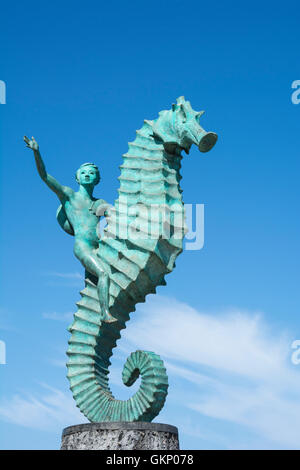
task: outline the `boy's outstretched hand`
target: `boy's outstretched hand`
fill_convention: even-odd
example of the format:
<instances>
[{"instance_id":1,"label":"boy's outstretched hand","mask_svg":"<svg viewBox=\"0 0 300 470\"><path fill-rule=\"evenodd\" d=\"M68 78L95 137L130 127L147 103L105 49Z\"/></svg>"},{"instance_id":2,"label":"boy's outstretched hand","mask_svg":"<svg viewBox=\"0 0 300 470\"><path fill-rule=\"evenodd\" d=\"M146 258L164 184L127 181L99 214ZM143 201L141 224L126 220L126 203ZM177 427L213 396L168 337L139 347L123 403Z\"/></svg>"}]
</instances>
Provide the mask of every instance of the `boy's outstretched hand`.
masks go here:
<instances>
[{"instance_id":1,"label":"boy's outstretched hand","mask_svg":"<svg viewBox=\"0 0 300 470\"><path fill-rule=\"evenodd\" d=\"M26 146L34 151L38 151L39 149L39 148L38 144L34 138L33 136L31 141L27 136L24 136L24 140L26 144Z\"/></svg>"}]
</instances>

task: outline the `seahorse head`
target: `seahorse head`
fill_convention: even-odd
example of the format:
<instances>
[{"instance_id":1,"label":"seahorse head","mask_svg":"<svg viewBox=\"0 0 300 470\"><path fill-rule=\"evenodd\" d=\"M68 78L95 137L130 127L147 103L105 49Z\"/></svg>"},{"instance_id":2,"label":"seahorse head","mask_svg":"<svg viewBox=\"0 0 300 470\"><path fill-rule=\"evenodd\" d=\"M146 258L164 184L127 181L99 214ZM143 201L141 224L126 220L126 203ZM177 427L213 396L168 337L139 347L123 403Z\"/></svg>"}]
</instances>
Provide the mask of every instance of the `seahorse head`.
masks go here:
<instances>
[{"instance_id":1,"label":"seahorse head","mask_svg":"<svg viewBox=\"0 0 300 470\"><path fill-rule=\"evenodd\" d=\"M172 110L161 111L157 120L153 122L153 133L155 138L163 142L165 149L168 153L174 153L176 148L179 147L188 153L192 144L196 144L201 152L207 152L214 146L217 140L217 135L212 132L207 132L200 126L200 118L204 111L197 112L192 109L190 102L185 100L183 96L182 96L177 99L177 103L172 105Z\"/></svg>"}]
</instances>

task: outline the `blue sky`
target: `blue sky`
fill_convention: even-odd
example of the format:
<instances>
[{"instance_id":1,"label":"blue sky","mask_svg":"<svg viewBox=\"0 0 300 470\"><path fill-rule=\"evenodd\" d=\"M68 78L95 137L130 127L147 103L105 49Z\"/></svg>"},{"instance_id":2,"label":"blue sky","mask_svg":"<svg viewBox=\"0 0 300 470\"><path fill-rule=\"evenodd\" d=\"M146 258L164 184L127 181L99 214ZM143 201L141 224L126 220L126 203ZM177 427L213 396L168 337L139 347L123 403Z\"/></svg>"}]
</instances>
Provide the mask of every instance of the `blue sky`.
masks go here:
<instances>
[{"instance_id":1,"label":"blue sky","mask_svg":"<svg viewBox=\"0 0 300 470\"><path fill-rule=\"evenodd\" d=\"M118 398L126 398L134 392L121 386L121 371L127 355L138 347L155 351L165 360L170 378L170 390L165 407L155 421L178 425L182 449L299 448L299 418L300 367L291 363L291 342L300 338L299 300L299 153L300 105L291 103L292 81L299 79L299 3L286 1L280 5L269 2L214 2L165 0L148 2L39 2L30 0L26 2L11 2L1 6L1 58L0 77L7 85L7 105L0 105L1 199L1 278L0 339L6 343L7 364L0 366L0 448L5 449L59 449L61 431L66 426L84 421L69 392L65 365L69 326L83 283L81 266L72 253L73 239L61 230L54 217L59 202L38 177L31 152L24 147L23 134L36 136L49 173L66 185L76 187L74 173L81 163L92 160L99 165L103 179L95 194L112 203L117 196L119 168L122 155L145 119L155 119L161 109L168 109L178 96L184 95L196 110L207 110L202 119L203 128L218 133L220 139L214 149L205 156L194 149L183 160L182 183L184 202L205 204L205 244L201 251L184 251L165 286L136 310L115 350L112 367L112 390Z\"/></svg>"}]
</instances>

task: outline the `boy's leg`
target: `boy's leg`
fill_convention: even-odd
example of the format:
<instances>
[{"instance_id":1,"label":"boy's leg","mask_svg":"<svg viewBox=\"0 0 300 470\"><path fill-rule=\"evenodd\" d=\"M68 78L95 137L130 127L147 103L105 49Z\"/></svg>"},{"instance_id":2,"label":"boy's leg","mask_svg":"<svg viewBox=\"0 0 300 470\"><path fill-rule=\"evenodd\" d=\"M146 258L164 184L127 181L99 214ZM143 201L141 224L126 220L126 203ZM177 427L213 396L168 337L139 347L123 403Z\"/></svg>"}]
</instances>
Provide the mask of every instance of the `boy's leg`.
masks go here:
<instances>
[{"instance_id":1,"label":"boy's leg","mask_svg":"<svg viewBox=\"0 0 300 470\"><path fill-rule=\"evenodd\" d=\"M98 279L97 290L100 304L101 312L101 316L103 321L108 323L116 321L116 319L110 314L109 309L109 278L107 274L103 271L101 269L101 273L99 270Z\"/></svg>"},{"instance_id":2,"label":"boy's leg","mask_svg":"<svg viewBox=\"0 0 300 470\"><path fill-rule=\"evenodd\" d=\"M117 321L109 312L109 277L102 267L99 259L93 251L90 246L85 243L80 241L75 241L74 251L75 255L81 262L88 272L98 277L97 291L100 305L101 313L101 320L108 323L112 322Z\"/></svg>"}]
</instances>

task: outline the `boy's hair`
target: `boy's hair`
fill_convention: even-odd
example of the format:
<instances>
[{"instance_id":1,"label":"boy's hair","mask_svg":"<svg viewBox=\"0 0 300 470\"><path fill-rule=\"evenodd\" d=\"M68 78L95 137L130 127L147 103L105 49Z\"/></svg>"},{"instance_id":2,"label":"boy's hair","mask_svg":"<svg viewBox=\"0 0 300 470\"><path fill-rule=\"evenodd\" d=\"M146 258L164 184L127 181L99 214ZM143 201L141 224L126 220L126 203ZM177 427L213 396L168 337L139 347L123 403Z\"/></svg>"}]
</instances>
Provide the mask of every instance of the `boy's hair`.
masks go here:
<instances>
[{"instance_id":1,"label":"boy's hair","mask_svg":"<svg viewBox=\"0 0 300 470\"><path fill-rule=\"evenodd\" d=\"M78 169L75 174L75 178L78 183L79 183L78 174L82 167L89 166L93 167L96 171L97 175L97 179L95 184L98 184L101 178L99 170L99 168L93 163L86 162L88 163L83 163Z\"/></svg>"}]
</instances>

